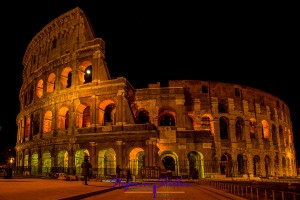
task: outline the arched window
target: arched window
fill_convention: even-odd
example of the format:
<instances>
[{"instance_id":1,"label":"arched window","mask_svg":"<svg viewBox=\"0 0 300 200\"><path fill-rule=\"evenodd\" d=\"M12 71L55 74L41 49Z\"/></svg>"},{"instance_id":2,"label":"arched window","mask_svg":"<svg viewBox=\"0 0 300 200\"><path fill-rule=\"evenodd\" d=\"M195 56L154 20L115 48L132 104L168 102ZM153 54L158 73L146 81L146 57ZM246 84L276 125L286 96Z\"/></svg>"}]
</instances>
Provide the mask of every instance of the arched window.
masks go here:
<instances>
[{"instance_id":1,"label":"arched window","mask_svg":"<svg viewBox=\"0 0 300 200\"><path fill-rule=\"evenodd\" d=\"M51 73L48 78L47 87L47 92L49 93L53 93L55 88L55 81L56 75L53 73Z\"/></svg>"},{"instance_id":2,"label":"arched window","mask_svg":"<svg viewBox=\"0 0 300 200\"><path fill-rule=\"evenodd\" d=\"M236 138L237 141L241 141L243 140L243 136L244 120L242 118L238 117L235 124Z\"/></svg>"},{"instance_id":3,"label":"arched window","mask_svg":"<svg viewBox=\"0 0 300 200\"><path fill-rule=\"evenodd\" d=\"M207 116L203 116L201 119L201 124L202 130L209 130L210 132L211 128L211 121L209 117Z\"/></svg>"},{"instance_id":4,"label":"arched window","mask_svg":"<svg viewBox=\"0 0 300 200\"><path fill-rule=\"evenodd\" d=\"M42 97L43 93L43 86L44 82L41 78L38 82L36 90L36 94L40 99Z\"/></svg>"},{"instance_id":5,"label":"arched window","mask_svg":"<svg viewBox=\"0 0 300 200\"><path fill-rule=\"evenodd\" d=\"M84 109L83 114L83 120L82 127L90 127L90 107L88 106Z\"/></svg>"},{"instance_id":6,"label":"arched window","mask_svg":"<svg viewBox=\"0 0 300 200\"><path fill-rule=\"evenodd\" d=\"M222 98L219 102L218 107L218 112L221 113L227 113L228 108L227 107L227 102L223 99Z\"/></svg>"},{"instance_id":7,"label":"arched window","mask_svg":"<svg viewBox=\"0 0 300 200\"><path fill-rule=\"evenodd\" d=\"M167 114L162 115L159 119L159 126L175 126L175 120L173 116L173 115L167 113Z\"/></svg>"},{"instance_id":8,"label":"arched window","mask_svg":"<svg viewBox=\"0 0 300 200\"><path fill-rule=\"evenodd\" d=\"M225 117L221 117L219 121L220 129L220 138L223 139L229 139L229 134L228 136L229 130L228 131L229 123L229 122L227 118Z\"/></svg>"},{"instance_id":9,"label":"arched window","mask_svg":"<svg viewBox=\"0 0 300 200\"><path fill-rule=\"evenodd\" d=\"M269 137L269 125L267 121L265 120L263 120L262 123L262 138L264 139L268 139Z\"/></svg>"},{"instance_id":10,"label":"arched window","mask_svg":"<svg viewBox=\"0 0 300 200\"><path fill-rule=\"evenodd\" d=\"M143 109L143 110L138 111L137 118L137 123L140 124L148 123L150 122L149 117L149 112Z\"/></svg>"},{"instance_id":11,"label":"arched window","mask_svg":"<svg viewBox=\"0 0 300 200\"><path fill-rule=\"evenodd\" d=\"M249 124L250 134L250 138L256 138L256 120L252 118L251 117Z\"/></svg>"},{"instance_id":12,"label":"arched window","mask_svg":"<svg viewBox=\"0 0 300 200\"><path fill-rule=\"evenodd\" d=\"M44 116L43 127L43 133L47 133L51 132L52 128L52 113L51 111L47 111Z\"/></svg>"},{"instance_id":13,"label":"arched window","mask_svg":"<svg viewBox=\"0 0 300 200\"><path fill-rule=\"evenodd\" d=\"M272 126L272 140L274 145L278 145L277 134L276 127L273 123Z\"/></svg>"},{"instance_id":14,"label":"arched window","mask_svg":"<svg viewBox=\"0 0 300 200\"><path fill-rule=\"evenodd\" d=\"M113 121L112 116L112 112L115 108L115 105L114 104L110 104L106 106L104 112L104 125L111 124Z\"/></svg>"},{"instance_id":15,"label":"arched window","mask_svg":"<svg viewBox=\"0 0 300 200\"><path fill-rule=\"evenodd\" d=\"M39 113L35 113L33 116L33 128L32 126L33 130L33 135L35 135L39 133L40 131L40 117Z\"/></svg>"},{"instance_id":16,"label":"arched window","mask_svg":"<svg viewBox=\"0 0 300 200\"><path fill-rule=\"evenodd\" d=\"M88 83L92 81L92 66L91 65L87 67L84 72L84 80L85 82L83 83Z\"/></svg>"},{"instance_id":17,"label":"arched window","mask_svg":"<svg viewBox=\"0 0 300 200\"><path fill-rule=\"evenodd\" d=\"M58 112L57 128L60 129L65 130L69 128L69 108L65 106L63 107L61 107Z\"/></svg>"},{"instance_id":18,"label":"arched window","mask_svg":"<svg viewBox=\"0 0 300 200\"><path fill-rule=\"evenodd\" d=\"M69 67L67 67L63 69L61 75L61 82L63 89L68 88L70 88L72 83L72 69Z\"/></svg>"}]
</instances>

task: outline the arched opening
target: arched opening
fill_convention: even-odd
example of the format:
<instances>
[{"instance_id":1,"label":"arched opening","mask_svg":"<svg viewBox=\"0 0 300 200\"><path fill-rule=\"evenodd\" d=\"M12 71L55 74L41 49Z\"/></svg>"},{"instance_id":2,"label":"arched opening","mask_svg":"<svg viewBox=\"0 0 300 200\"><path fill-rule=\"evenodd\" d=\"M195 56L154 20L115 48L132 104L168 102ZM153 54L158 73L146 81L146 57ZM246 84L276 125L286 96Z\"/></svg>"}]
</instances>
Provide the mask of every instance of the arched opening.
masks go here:
<instances>
[{"instance_id":1,"label":"arched opening","mask_svg":"<svg viewBox=\"0 0 300 200\"><path fill-rule=\"evenodd\" d=\"M193 179L204 178L204 162L202 154L199 153L195 151L191 151L190 153L189 151L187 158L188 156L188 162L189 170L188 168L189 173L189 177Z\"/></svg>"},{"instance_id":2,"label":"arched opening","mask_svg":"<svg viewBox=\"0 0 300 200\"><path fill-rule=\"evenodd\" d=\"M226 153L221 156L220 168L220 172L222 175L226 175L226 177L228 177L232 176L233 172L233 168L231 156L228 154Z\"/></svg>"},{"instance_id":3,"label":"arched opening","mask_svg":"<svg viewBox=\"0 0 300 200\"><path fill-rule=\"evenodd\" d=\"M49 93L53 93L55 88L55 83L56 75L53 73L51 73L48 78L47 87L47 92Z\"/></svg>"},{"instance_id":4,"label":"arched opening","mask_svg":"<svg viewBox=\"0 0 300 200\"><path fill-rule=\"evenodd\" d=\"M31 157L31 175L38 175L38 158L39 160L38 153L36 152L34 152Z\"/></svg>"},{"instance_id":5,"label":"arched opening","mask_svg":"<svg viewBox=\"0 0 300 200\"><path fill-rule=\"evenodd\" d=\"M238 172L239 175L246 174L246 165L245 161L246 162L241 154L238 154L237 158L237 162Z\"/></svg>"},{"instance_id":6,"label":"arched opening","mask_svg":"<svg viewBox=\"0 0 300 200\"><path fill-rule=\"evenodd\" d=\"M226 117L222 117L219 119L220 131L220 138L223 139L229 139L228 131L229 123L228 119Z\"/></svg>"},{"instance_id":7,"label":"arched opening","mask_svg":"<svg viewBox=\"0 0 300 200\"><path fill-rule=\"evenodd\" d=\"M260 157L257 155L255 155L253 159L253 172L254 176L259 177L257 176L261 176L260 165Z\"/></svg>"},{"instance_id":8,"label":"arched opening","mask_svg":"<svg viewBox=\"0 0 300 200\"><path fill-rule=\"evenodd\" d=\"M49 109L45 114L44 116L43 127L43 133L50 133L52 129L52 113Z\"/></svg>"},{"instance_id":9,"label":"arched opening","mask_svg":"<svg viewBox=\"0 0 300 200\"><path fill-rule=\"evenodd\" d=\"M68 129L69 125L69 108L67 107L63 107L59 109L58 113L57 128L60 129L64 130Z\"/></svg>"},{"instance_id":10,"label":"arched opening","mask_svg":"<svg viewBox=\"0 0 300 200\"><path fill-rule=\"evenodd\" d=\"M269 156L265 156L265 173L266 177L269 177L271 174L270 175L271 171L271 160Z\"/></svg>"},{"instance_id":11,"label":"arched opening","mask_svg":"<svg viewBox=\"0 0 300 200\"><path fill-rule=\"evenodd\" d=\"M159 121L159 126L175 126L175 120L173 116L174 115L169 114L165 114L162 116L160 116Z\"/></svg>"},{"instance_id":12,"label":"arched opening","mask_svg":"<svg viewBox=\"0 0 300 200\"><path fill-rule=\"evenodd\" d=\"M90 127L90 106L85 104L81 104L77 107L76 118L76 127L79 128L86 127Z\"/></svg>"},{"instance_id":13,"label":"arched opening","mask_svg":"<svg viewBox=\"0 0 300 200\"><path fill-rule=\"evenodd\" d=\"M98 156L98 176L101 177L116 175L116 154L114 150L115 149L110 148L108 149L107 149L99 151ZM120 173L121 177L122 177L122 172Z\"/></svg>"},{"instance_id":14,"label":"arched opening","mask_svg":"<svg viewBox=\"0 0 300 200\"><path fill-rule=\"evenodd\" d=\"M67 88L70 88L72 84L72 69L69 67L67 67L63 69L61 75L61 81L62 87L63 89Z\"/></svg>"},{"instance_id":15,"label":"arched opening","mask_svg":"<svg viewBox=\"0 0 300 200\"><path fill-rule=\"evenodd\" d=\"M137 176L137 177L141 177L141 170L145 165L144 154L144 150L141 148L135 148L130 152L129 157L129 167L131 174Z\"/></svg>"},{"instance_id":16,"label":"arched opening","mask_svg":"<svg viewBox=\"0 0 300 200\"><path fill-rule=\"evenodd\" d=\"M164 166L167 171L169 170L171 171L175 171L175 164L176 162L174 158L170 156L165 156L162 160L162 162Z\"/></svg>"},{"instance_id":17,"label":"arched opening","mask_svg":"<svg viewBox=\"0 0 300 200\"><path fill-rule=\"evenodd\" d=\"M166 176L172 177L173 176L178 176L180 175L179 172L178 157L176 153L174 152L168 151L164 151L164 152L160 154L160 157L162 162L162 166L165 170L166 174L167 172Z\"/></svg>"},{"instance_id":18,"label":"arched opening","mask_svg":"<svg viewBox=\"0 0 300 200\"><path fill-rule=\"evenodd\" d=\"M58 161L57 165L58 167L57 172L61 173L66 172L68 172L68 152L64 150L62 152L61 150L58 154L57 163Z\"/></svg>"},{"instance_id":19,"label":"arched opening","mask_svg":"<svg viewBox=\"0 0 300 200\"><path fill-rule=\"evenodd\" d=\"M51 167L51 155L49 151L45 152L42 155L42 174L44 175L48 175L46 174L50 173Z\"/></svg>"},{"instance_id":20,"label":"arched opening","mask_svg":"<svg viewBox=\"0 0 300 200\"><path fill-rule=\"evenodd\" d=\"M41 80L39 80L37 85L36 94L39 98L41 98L43 94L43 86L44 82L41 78Z\"/></svg>"},{"instance_id":21,"label":"arched opening","mask_svg":"<svg viewBox=\"0 0 300 200\"><path fill-rule=\"evenodd\" d=\"M149 112L143 109L139 111L138 110L137 119L137 123L140 124L148 123L150 122L149 117Z\"/></svg>"},{"instance_id":22,"label":"arched opening","mask_svg":"<svg viewBox=\"0 0 300 200\"><path fill-rule=\"evenodd\" d=\"M75 157L75 167L76 169L75 174L78 176L82 175L81 174L81 169L82 171L81 165L83 161L85 156L89 157L90 155L89 151L86 149L81 149L77 151L76 150Z\"/></svg>"},{"instance_id":23,"label":"arched opening","mask_svg":"<svg viewBox=\"0 0 300 200\"><path fill-rule=\"evenodd\" d=\"M92 82L92 65L91 65L87 67L86 68L84 71L84 84Z\"/></svg>"},{"instance_id":24,"label":"arched opening","mask_svg":"<svg viewBox=\"0 0 300 200\"><path fill-rule=\"evenodd\" d=\"M227 104L226 100L222 99L219 100L218 108L218 112L221 113L227 113L228 108L227 110Z\"/></svg>"},{"instance_id":25,"label":"arched opening","mask_svg":"<svg viewBox=\"0 0 300 200\"><path fill-rule=\"evenodd\" d=\"M242 141L243 139L243 134L244 124L244 120L240 117L239 116L236 120L235 126L236 136L236 140L238 141Z\"/></svg>"}]
</instances>

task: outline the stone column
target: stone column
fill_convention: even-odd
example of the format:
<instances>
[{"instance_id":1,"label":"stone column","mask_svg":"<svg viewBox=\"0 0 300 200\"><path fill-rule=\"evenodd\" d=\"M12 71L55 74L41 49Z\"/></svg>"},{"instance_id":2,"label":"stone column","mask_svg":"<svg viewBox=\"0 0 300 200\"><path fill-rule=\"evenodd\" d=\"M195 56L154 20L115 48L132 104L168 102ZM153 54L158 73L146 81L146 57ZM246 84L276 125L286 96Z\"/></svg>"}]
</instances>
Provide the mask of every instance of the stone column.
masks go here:
<instances>
[{"instance_id":1,"label":"stone column","mask_svg":"<svg viewBox=\"0 0 300 200\"><path fill-rule=\"evenodd\" d=\"M74 154L73 150L69 152L68 157L68 163L69 171L69 175L75 175L75 168L74 161L75 157L74 159Z\"/></svg>"},{"instance_id":2,"label":"stone column","mask_svg":"<svg viewBox=\"0 0 300 200\"><path fill-rule=\"evenodd\" d=\"M99 110L96 108L96 97L97 96L93 95L91 97L91 114L90 119L91 127L96 127L97 121L96 122L98 113L97 111Z\"/></svg>"},{"instance_id":3,"label":"stone column","mask_svg":"<svg viewBox=\"0 0 300 200\"><path fill-rule=\"evenodd\" d=\"M43 170L42 171L43 165L43 161L42 163L43 159L42 161L42 155L40 147L38 147L38 152L37 150L38 154L38 167L37 165L38 170L38 174L41 175Z\"/></svg>"},{"instance_id":4,"label":"stone column","mask_svg":"<svg viewBox=\"0 0 300 200\"><path fill-rule=\"evenodd\" d=\"M123 150L122 152L123 148L123 141L119 140L120 141L116 141L116 148L117 146L116 151L116 164L121 166L122 170L124 166L123 165L124 161L123 163Z\"/></svg>"},{"instance_id":5,"label":"stone column","mask_svg":"<svg viewBox=\"0 0 300 200\"><path fill-rule=\"evenodd\" d=\"M260 123L257 124L257 129L256 134L258 135L256 135L258 140L259 146L259 148L263 150L264 149L264 145L262 137L262 124Z\"/></svg>"},{"instance_id":6,"label":"stone column","mask_svg":"<svg viewBox=\"0 0 300 200\"><path fill-rule=\"evenodd\" d=\"M89 142L91 146L91 150L90 161L92 165L92 170L91 168L92 176L93 178L97 173L97 156L96 147L97 143L95 142Z\"/></svg>"},{"instance_id":7,"label":"stone column","mask_svg":"<svg viewBox=\"0 0 300 200\"><path fill-rule=\"evenodd\" d=\"M96 151L96 147L97 143L95 142L89 142L90 146L91 146L91 150L90 161L94 169L96 165L97 167L96 163L97 165L96 161L97 155Z\"/></svg>"},{"instance_id":8,"label":"stone column","mask_svg":"<svg viewBox=\"0 0 300 200\"><path fill-rule=\"evenodd\" d=\"M231 142L232 143L236 143L236 137L235 122L236 124L235 119L230 119L229 122L229 138Z\"/></svg>"},{"instance_id":9,"label":"stone column","mask_svg":"<svg viewBox=\"0 0 300 200\"><path fill-rule=\"evenodd\" d=\"M52 122L51 127L52 125L51 130L52 133L54 137L55 136L57 135L57 116L58 118L57 112L58 114L56 104L53 102L50 103L52 104L51 107L53 107L52 112Z\"/></svg>"},{"instance_id":10,"label":"stone column","mask_svg":"<svg viewBox=\"0 0 300 200\"><path fill-rule=\"evenodd\" d=\"M177 107L177 113L178 113L176 117L177 119L176 118L176 123L177 129L181 130L185 130L184 125L184 116L185 118L184 111L184 104L185 102L184 97L180 97L182 98L176 98L175 102Z\"/></svg>"},{"instance_id":11,"label":"stone column","mask_svg":"<svg viewBox=\"0 0 300 200\"><path fill-rule=\"evenodd\" d=\"M282 156L278 155L279 167L278 165L279 169L279 175L277 176L283 176L283 169L282 160Z\"/></svg>"},{"instance_id":12,"label":"stone column","mask_svg":"<svg viewBox=\"0 0 300 200\"><path fill-rule=\"evenodd\" d=\"M32 152L31 149L28 149L28 164L27 162L28 170L31 168ZM26 155L25 153L24 155ZM24 164L23 163L23 165L24 165Z\"/></svg>"},{"instance_id":13,"label":"stone column","mask_svg":"<svg viewBox=\"0 0 300 200\"><path fill-rule=\"evenodd\" d=\"M148 163L149 165L147 166L153 167L155 163L153 150L154 146L153 144L155 143L156 139L157 138L150 138L149 143L149 156L148 154L149 158L149 163Z\"/></svg>"},{"instance_id":14,"label":"stone column","mask_svg":"<svg viewBox=\"0 0 300 200\"><path fill-rule=\"evenodd\" d=\"M123 90L119 90L117 94L117 106L116 111L117 109L116 116L116 125L121 125L125 124L125 106L124 102L126 102L125 99L126 101L125 95L125 91Z\"/></svg>"},{"instance_id":15,"label":"stone column","mask_svg":"<svg viewBox=\"0 0 300 200\"><path fill-rule=\"evenodd\" d=\"M74 161L75 159L74 152L75 138L71 137L69 140L68 147L68 163L69 171L69 175L75 175L75 167L76 167L74 163L75 163Z\"/></svg>"},{"instance_id":16,"label":"stone column","mask_svg":"<svg viewBox=\"0 0 300 200\"><path fill-rule=\"evenodd\" d=\"M71 74L72 72L71 83L71 87L75 87L79 86L79 70L80 70L78 65L80 64L75 61L72 64L72 70ZM75 59L76 61L76 58L74 58ZM74 57L76 57L75 55Z\"/></svg>"},{"instance_id":17,"label":"stone column","mask_svg":"<svg viewBox=\"0 0 300 200\"><path fill-rule=\"evenodd\" d=\"M254 165L253 161L253 157L250 153L249 155L248 153L247 158L248 159L247 164L248 166L247 167L249 175L249 176L251 179L254 175L254 171L253 166L254 168L253 164Z\"/></svg>"},{"instance_id":18,"label":"stone column","mask_svg":"<svg viewBox=\"0 0 300 200\"><path fill-rule=\"evenodd\" d=\"M262 157L262 159L260 161L260 168L261 174L259 174L265 177L266 176L265 163L264 157Z\"/></svg>"},{"instance_id":19,"label":"stone column","mask_svg":"<svg viewBox=\"0 0 300 200\"><path fill-rule=\"evenodd\" d=\"M245 120L244 131L246 142L246 149L251 149L252 147L251 139L250 134L250 122L249 120Z\"/></svg>"},{"instance_id":20,"label":"stone column","mask_svg":"<svg viewBox=\"0 0 300 200\"><path fill-rule=\"evenodd\" d=\"M187 178L187 176L185 176L189 174L183 173L183 174L180 172L187 172L189 171L188 164L188 160L186 154L187 156L186 149L186 145L184 144L179 144L178 147L178 152L179 150L178 154L179 160L176 161L178 166L180 167L179 172L178 170L178 175L181 176L183 176L183 178ZM179 161L183 162L185 163L179 163Z\"/></svg>"},{"instance_id":21,"label":"stone column","mask_svg":"<svg viewBox=\"0 0 300 200\"><path fill-rule=\"evenodd\" d=\"M150 146L151 140L146 140L145 156L145 166L148 167L150 166L150 155L149 157L150 148L149 150Z\"/></svg>"}]
</instances>

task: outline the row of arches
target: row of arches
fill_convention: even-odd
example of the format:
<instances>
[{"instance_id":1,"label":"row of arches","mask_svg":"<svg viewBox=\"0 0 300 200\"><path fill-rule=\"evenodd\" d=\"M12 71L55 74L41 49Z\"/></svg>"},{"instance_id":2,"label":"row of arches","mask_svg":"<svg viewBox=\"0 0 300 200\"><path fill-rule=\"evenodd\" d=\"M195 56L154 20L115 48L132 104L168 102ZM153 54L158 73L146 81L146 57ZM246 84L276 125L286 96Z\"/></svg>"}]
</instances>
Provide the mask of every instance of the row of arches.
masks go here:
<instances>
[{"instance_id":1,"label":"row of arches","mask_svg":"<svg viewBox=\"0 0 300 200\"><path fill-rule=\"evenodd\" d=\"M158 154L158 159L153 167L157 167L162 172L170 172L174 176L178 176L192 178L203 178L218 174L228 177L240 176L251 173L256 177L267 176L265 177L276 176L292 176L294 169L295 161L287 157L282 157L280 161L278 154L272 159L268 154L263 157L259 155L255 155L249 158L242 154L238 154L234 159L231 154L227 153L222 154L220 161L209 160L205 160L203 154L197 151L191 151L187 153L185 157L180 157L174 151L166 150ZM58 172L70 173L70 168L74 169L74 174L80 175L81 171L81 164L85 156L87 156L93 159L93 168L92 172L95 177L105 177L108 175L117 175L115 170L117 165L117 156L116 151L112 148L102 150L98 151L97 155L91 155L88 149L81 149L76 151L73 157L69 155L68 151L64 150L59 151L57 155L53 155L48 151L44 151L39 159L39 153L34 152L30 155L28 154L20 155L20 166L29 167L30 165L31 174L49 173L53 167ZM131 173L137 177L141 177L145 176L143 169L145 168L145 161L146 157L144 149L138 147L131 150L126 158L124 167L130 169ZM74 159L71 163L70 160Z\"/></svg>"},{"instance_id":2,"label":"row of arches","mask_svg":"<svg viewBox=\"0 0 300 200\"><path fill-rule=\"evenodd\" d=\"M256 139L261 138L268 141L272 141L274 145L280 144L285 146L293 144L293 139L291 131L287 127L283 128L281 124L278 125L278 130L275 124L272 124L271 128L266 120L262 120L261 124L262 130L261 136L257 130L257 122L253 117L249 121L248 131L245 130L245 120L241 117L236 117L234 129L235 129L235 139L238 141L245 141L247 138L247 132L249 132L250 138ZM29 137L31 134L34 135L40 132L45 133L50 133L53 129L62 130L66 130L70 127L72 122L70 119L70 110L68 106L62 106L58 111L57 119L56 120L57 124L53 126L53 114L51 110L46 111L42 120L42 125L39 112L32 113L31 116L26 117L25 132L25 137ZM99 105L99 125L116 124L116 117L117 111L115 102L111 100L104 100ZM77 107L73 124L75 123L76 128L90 127L91 123L91 108L89 104L85 103L81 103ZM176 126L176 111L169 109L162 109L159 115L157 124L160 126ZM214 130L215 132L213 117L206 114L201 117L201 129L198 129L197 120L191 118L197 130L202 130L209 131L212 136L215 136ZM220 139L232 139L230 134L231 128L228 117L222 116L219 119ZM136 112L136 123L151 123L151 117L148 111L141 109ZM42 130L39 129L42 126ZM22 121L21 126L22 128Z\"/></svg>"},{"instance_id":3,"label":"row of arches","mask_svg":"<svg viewBox=\"0 0 300 200\"><path fill-rule=\"evenodd\" d=\"M46 92L46 94L52 93L54 92L58 83L56 83L57 76L55 72L51 72L46 79L42 78L38 79L37 82L30 85L27 90L22 97L21 103L22 102L24 102L24 105L28 105L32 103L34 99L34 94L35 94L37 98L42 98ZM93 72L92 63L89 61L86 61L82 62L77 73L78 80L78 84L84 84L92 82ZM70 88L72 86L73 80L74 79L72 74L73 72L72 68L68 66L68 67L63 68L60 75L60 83L59 88L62 89Z\"/></svg>"}]
</instances>

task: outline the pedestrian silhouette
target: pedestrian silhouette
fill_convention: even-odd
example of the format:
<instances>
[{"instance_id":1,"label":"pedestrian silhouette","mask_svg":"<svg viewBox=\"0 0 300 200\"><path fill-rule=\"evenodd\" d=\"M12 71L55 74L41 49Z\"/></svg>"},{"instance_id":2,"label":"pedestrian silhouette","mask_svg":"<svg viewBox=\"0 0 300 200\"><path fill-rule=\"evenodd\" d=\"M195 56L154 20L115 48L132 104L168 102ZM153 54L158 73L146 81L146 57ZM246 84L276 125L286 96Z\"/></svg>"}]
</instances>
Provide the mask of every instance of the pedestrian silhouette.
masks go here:
<instances>
[{"instance_id":1,"label":"pedestrian silhouette","mask_svg":"<svg viewBox=\"0 0 300 200\"><path fill-rule=\"evenodd\" d=\"M129 169L127 169L127 171L126 175L127 181L126 180L127 183L130 182L131 178L131 173Z\"/></svg>"},{"instance_id":2,"label":"pedestrian silhouette","mask_svg":"<svg viewBox=\"0 0 300 200\"><path fill-rule=\"evenodd\" d=\"M88 157L86 156L85 155L84 160L81 165L82 170L81 173L81 174L84 178L84 184L87 185L89 184L87 184L89 173L89 169L93 167L92 166L90 162L88 161Z\"/></svg>"},{"instance_id":3,"label":"pedestrian silhouette","mask_svg":"<svg viewBox=\"0 0 300 200\"><path fill-rule=\"evenodd\" d=\"M120 174L122 170L120 167L120 165L117 165L116 170L117 179L118 178L120 178Z\"/></svg>"}]
</instances>

